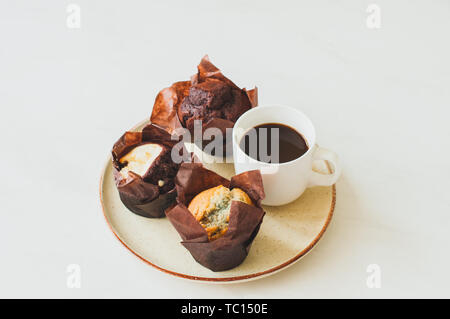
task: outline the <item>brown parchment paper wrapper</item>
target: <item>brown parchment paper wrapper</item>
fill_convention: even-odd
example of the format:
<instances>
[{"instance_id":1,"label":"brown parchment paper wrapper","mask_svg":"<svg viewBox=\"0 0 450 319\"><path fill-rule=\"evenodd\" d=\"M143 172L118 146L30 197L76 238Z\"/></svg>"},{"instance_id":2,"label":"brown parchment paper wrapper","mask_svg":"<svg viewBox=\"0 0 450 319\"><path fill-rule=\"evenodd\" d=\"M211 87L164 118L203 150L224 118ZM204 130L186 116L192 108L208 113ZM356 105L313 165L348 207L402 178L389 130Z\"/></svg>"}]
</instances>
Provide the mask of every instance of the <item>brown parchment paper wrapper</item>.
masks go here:
<instances>
[{"instance_id":1,"label":"brown parchment paper wrapper","mask_svg":"<svg viewBox=\"0 0 450 319\"><path fill-rule=\"evenodd\" d=\"M152 166L143 177L133 172L128 172L128 177L124 178L120 173L120 165L119 160L135 147L148 142L160 144L172 149L178 141L171 139L171 135L168 132L154 124L149 124L140 132L126 132L114 145L112 151L112 163L115 182L122 202L132 212L145 217L157 218L166 216L164 212L166 208L175 202L176 194L176 188L175 186L166 193L161 194L158 185L146 181L146 176L152 172ZM183 146L179 152L188 152Z\"/></svg>"},{"instance_id":2,"label":"brown parchment paper wrapper","mask_svg":"<svg viewBox=\"0 0 450 319\"><path fill-rule=\"evenodd\" d=\"M242 173L233 177L230 181L203 167L201 163L182 163L178 172L175 181L178 194L177 199L177 205L166 211L166 215L182 238L181 244L188 250L197 262L213 271L224 271L235 267L242 263L248 254L252 243L259 230L265 213L261 207L260 203L265 196L260 172L256 170ZM192 199L200 192L219 185L230 188L239 187L248 194L255 206L237 201L232 201L230 212L229 226L227 232L219 238L210 242L206 231L189 211L187 207Z\"/></svg>"},{"instance_id":3,"label":"brown parchment paper wrapper","mask_svg":"<svg viewBox=\"0 0 450 319\"><path fill-rule=\"evenodd\" d=\"M241 90L240 88L222 74L220 70L209 61L207 54L201 61L199 65L197 74L193 75L190 81L183 81L174 83L173 85L160 91L156 98L150 120L170 133L182 134L183 126L178 117L178 109L185 97L189 95L189 90L192 85L206 81L206 79L216 79L224 82L236 89ZM233 128L234 122L230 120L219 118L213 118L202 124L202 137L204 130L210 127L218 128L225 138L227 128ZM258 100L257 87L248 91L244 87L243 91L248 98L251 108L258 106ZM226 139L223 144L224 149L223 153L226 157L231 149L231 145L224 144L231 139ZM209 141L200 140L195 142L203 148ZM194 142L194 135L193 128L190 131L192 142Z\"/></svg>"}]
</instances>

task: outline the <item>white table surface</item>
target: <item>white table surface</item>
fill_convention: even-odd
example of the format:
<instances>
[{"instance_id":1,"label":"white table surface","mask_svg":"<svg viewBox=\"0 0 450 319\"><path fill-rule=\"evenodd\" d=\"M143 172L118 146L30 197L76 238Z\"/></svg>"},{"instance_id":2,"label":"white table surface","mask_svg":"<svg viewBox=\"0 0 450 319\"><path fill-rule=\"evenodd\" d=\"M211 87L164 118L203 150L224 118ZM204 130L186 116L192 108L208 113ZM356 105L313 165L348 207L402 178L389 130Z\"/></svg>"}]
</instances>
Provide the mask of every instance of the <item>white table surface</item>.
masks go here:
<instances>
[{"instance_id":1,"label":"white table surface","mask_svg":"<svg viewBox=\"0 0 450 319\"><path fill-rule=\"evenodd\" d=\"M281 297L449 297L450 239L450 59L450 2L446 1L256 1L243 3L236 1L107 1L73 0L81 9L81 29L69 29L66 24L68 1L12 1L0 0L0 125L2 134L0 201L0 297L167 297L193 298L210 297L236 298ZM176 81L188 79L205 53L239 86L259 86L260 104L285 104L297 107L310 116L317 128L319 144L334 150L341 156L344 172L337 184L337 201L334 219L322 240L310 254L289 269L264 279L235 285L209 285L181 280L162 273L143 263L125 249L109 230L102 215L98 192L100 173L113 143L124 131L150 115L154 99L158 91ZM66 269L71 263L81 266L81 288L68 288ZM369 288L366 283L369 264L378 264L381 270L381 289ZM369 3L376 3L381 10L380 29L368 28L366 22Z\"/></svg>"}]
</instances>

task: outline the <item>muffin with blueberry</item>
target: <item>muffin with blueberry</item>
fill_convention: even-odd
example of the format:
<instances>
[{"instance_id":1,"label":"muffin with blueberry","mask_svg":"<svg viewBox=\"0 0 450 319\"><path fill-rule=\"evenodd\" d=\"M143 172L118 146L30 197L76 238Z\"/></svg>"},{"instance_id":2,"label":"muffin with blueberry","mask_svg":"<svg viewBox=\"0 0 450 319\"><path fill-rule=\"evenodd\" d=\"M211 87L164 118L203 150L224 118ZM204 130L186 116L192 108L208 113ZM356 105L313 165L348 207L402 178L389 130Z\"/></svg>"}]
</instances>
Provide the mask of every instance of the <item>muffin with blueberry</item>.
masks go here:
<instances>
[{"instance_id":1,"label":"muffin with blueberry","mask_svg":"<svg viewBox=\"0 0 450 319\"><path fill-rule=\"evenodd\" d=\"M253 206L252 201L248 195L244 191L239 188L233 188L232 190L222 185L220 185L206 190L195 196L188 206L188 210L193 214L195 218L206 231L210 241L214 240L225 234L228 229L230 216L231 204L234 201L239 201Z\"/></svg>"},{"instance_id":2,"label":"muffin with blueberry","mask_svg":"<svg viewBox=\"0 0 450 319\"><path fill-rule=\"evenodd\" d=\"M176 176L175 181L177 192L177 204L166 212L168 218L182 238L181 244L188 250L197 262L213 271L222 271L236 267L244 261L257 234L265 214L261 206L261 201L265 196L260 172L256 170L242 173L233 177L229 180L204 167L199 163L182 163Z\"/></svg>"}]
</instances>

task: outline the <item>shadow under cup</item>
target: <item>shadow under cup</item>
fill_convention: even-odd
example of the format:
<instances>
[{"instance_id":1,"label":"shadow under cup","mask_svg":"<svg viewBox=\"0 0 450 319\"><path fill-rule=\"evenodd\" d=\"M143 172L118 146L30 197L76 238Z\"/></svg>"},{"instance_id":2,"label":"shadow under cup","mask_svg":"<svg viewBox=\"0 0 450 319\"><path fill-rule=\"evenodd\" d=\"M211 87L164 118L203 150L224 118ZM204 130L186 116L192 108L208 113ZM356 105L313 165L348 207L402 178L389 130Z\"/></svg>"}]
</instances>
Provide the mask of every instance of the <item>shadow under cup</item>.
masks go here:
<instances>
[{"instance_id":1,"label":"shadow under cup","mask_svg":"<svg viewBox=\"0 0 450 319\"><path fill-rule=\"evenodd\" d=\"M308 181L312 167L312 155L315 144L316 136L314 126L307 116L301 112L293 108L284 106L261 106L248 111L241 116L235 124L233 131L233 157L236 174L255 169L259 169L262 175L266 197L262 203L268 205L279 205L286 204L294 200L300 196L308 185ZM241 141L248 131L257 126L269 123L277 123L291 128L300 133L308 145L308 149L303 155L289 162L275 163L267 163L259 161L252 157L246 154L240 146Z\"/></svg>"}]
</instances>

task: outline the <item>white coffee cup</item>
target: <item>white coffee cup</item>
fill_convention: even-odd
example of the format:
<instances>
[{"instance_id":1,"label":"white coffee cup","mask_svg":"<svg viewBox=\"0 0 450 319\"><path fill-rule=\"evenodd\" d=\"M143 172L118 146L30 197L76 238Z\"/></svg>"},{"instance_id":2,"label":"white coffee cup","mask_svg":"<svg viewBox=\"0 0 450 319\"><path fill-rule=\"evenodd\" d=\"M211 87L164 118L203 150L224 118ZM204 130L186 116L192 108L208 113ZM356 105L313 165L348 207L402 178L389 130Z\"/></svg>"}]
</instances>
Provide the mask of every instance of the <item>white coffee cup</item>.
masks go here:
<instances>
[{"instance_id":1,"label":"white coffee cup","mask_svg":"<svg viewBox=\"0 0 450 319\"><path fill-rule=\"evenodd\" d=\"M258 106L241 115L234 126L232 135L233 141L233 157L236 174L251 170L259 169L261 172L266 196L262 203L266 205L278 206L292 202L300 196L307 187L320 186L329 186L334 184L339 178L341 171L337 155L333 152L320 147L316 143L316 135L314 126L308 117L301 112L293 108L284 106ZM245 133L256 126L268 123L277 123L289 126L294 129L302 135L306 141L309 147L308 151L300 157L288 162L280 163L267 163L261 162L249 156L243 151L239 145L241 140ZM312 170L313 164L315 160L326 160L333 166L334 172L331 174L322 174Z\"/></svg>"}]
</instances>

